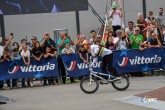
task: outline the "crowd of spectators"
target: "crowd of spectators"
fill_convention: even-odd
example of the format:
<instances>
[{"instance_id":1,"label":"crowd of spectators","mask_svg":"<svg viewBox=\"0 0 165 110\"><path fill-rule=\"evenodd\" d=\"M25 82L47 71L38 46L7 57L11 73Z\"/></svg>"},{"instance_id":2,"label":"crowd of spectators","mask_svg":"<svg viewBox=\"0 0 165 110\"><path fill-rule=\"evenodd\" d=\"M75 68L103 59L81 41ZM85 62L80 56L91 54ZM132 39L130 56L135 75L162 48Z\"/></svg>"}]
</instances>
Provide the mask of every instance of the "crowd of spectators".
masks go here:
<instances>
[{"instance_id":1,"label":"crowd of spectators","mask_svg":"<svg viewBox=\"0 0 165 110\"><path fill-rule=\"evenodd\" d=\"M128 27L123 30L120 23L119 17L121 17L122 13L118 10L114 10L114 11L110 13L110 18L114 18L116 19L112 20L112 24L113 30L112 30L107 27L105 30L104 35L97 35L95 30L92 30L89 37L87 34L80 34L77 36L77 40L74 42L71 36L63 32L60 33L60 40L59 38L56 44L51 38L49 33L44 33L44 38L40 41L37 40L37 37L33 36L31 39L31 43L27 42L26 38L21 40L21 44L20 46L17 42L11 43L14 36L12 33L4 42L1 37L0 40L0 64L4 61L18 61L22 59L24 64L24 65L29 66L31 61L30 62L30 57L33 57L36 61L40 61L42 57L46 58L53 57L57 56L57 48L59 48L59 54L57 58L60 76L62 76L62 83L65 84L66 82L66 73L64 65L61 56L62 54L66 54L71 55L69 54L79 53L79 57L84 63L88 63L89 56L90 50L85 48L83 44L84 39L85 40L89 40L91 44L93 44L100 45L112 50L138 49L142 51L147 48L164 46L165 48L165 14L163 14L163 8L159 8L159 13L154 19L153 15L153 11L149 11L147 18L143 18L143 14L141 13L138 14L137 22L135 23L131 21L128 22ZM43 85L54 85L58 83L58 79L54 77L44 77L43 80ZM5 81L7 84L8 88L17 88L17 83L18 79L10 79L12 80L7 80ZM22 79L22 87L33 86L33 79ZM4 81L1 81L0 82L0 88L3 88L3 85ZM70 78L72 84L75 82L73 77ZM75 51L71 46L76 45L75 46ZM84 58L82 54L86 54ZM6 44L3 47L2 43Z\"/></svg>"}]
</instances>

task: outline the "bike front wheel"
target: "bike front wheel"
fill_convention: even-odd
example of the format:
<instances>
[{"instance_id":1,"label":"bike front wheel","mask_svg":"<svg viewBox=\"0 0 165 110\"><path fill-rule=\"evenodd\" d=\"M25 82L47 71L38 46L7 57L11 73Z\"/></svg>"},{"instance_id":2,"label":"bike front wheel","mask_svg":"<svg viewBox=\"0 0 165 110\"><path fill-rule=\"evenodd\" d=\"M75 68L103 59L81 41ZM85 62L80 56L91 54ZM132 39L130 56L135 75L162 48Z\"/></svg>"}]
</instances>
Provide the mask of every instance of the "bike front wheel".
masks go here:
<instances>
[{"instance_id":1,"label":"bike front wheel","mask_svg":"<svg viewBox=\"0 0 165 110\"><path fill-rule=\"evenodd\" d=\"M112 86L117 90L121 91L126 90L129 86L130 82L128 77L126 77L123 73L122 75L121 73L120 78L121 79L115 80L112 82Z\"/></svg>"},{"instance_id":2,"label":"bike front wheel","mask_svg":"<svg viewBox=\"0 0 165 110\"><path fill-rule=\"evenodd\" d=\"M91 94L97 91L99 87L99 83L96 78L92 77L91 81L90 82L90 77L88 76L89 77L85 77L81 80L80 85L80 87L82 91L88 94Z\"/></svg>"}]
</instances>

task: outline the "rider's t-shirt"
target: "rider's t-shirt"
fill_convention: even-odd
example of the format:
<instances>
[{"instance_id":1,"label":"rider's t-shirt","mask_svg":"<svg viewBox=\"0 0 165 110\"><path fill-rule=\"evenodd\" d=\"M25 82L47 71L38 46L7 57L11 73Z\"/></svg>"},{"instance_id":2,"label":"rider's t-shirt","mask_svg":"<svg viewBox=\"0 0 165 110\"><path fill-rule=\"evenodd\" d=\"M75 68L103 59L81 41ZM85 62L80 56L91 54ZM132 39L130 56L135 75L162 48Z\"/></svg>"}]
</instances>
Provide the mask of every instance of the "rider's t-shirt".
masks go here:
<instances>
[{"instance_id":1,"label":"rider's t-shirt","mask_svg":"<svg viewBox=\"0 0 165 110\"><path fill-rule=\"evenodd\" d=\"M91 45L90 47L92 56L96 56L95 57L99 56L104 57L106 55L108 55L112 53L112 51L106 48L102 47L98 45Z\"/></svg>"}]
</instances>

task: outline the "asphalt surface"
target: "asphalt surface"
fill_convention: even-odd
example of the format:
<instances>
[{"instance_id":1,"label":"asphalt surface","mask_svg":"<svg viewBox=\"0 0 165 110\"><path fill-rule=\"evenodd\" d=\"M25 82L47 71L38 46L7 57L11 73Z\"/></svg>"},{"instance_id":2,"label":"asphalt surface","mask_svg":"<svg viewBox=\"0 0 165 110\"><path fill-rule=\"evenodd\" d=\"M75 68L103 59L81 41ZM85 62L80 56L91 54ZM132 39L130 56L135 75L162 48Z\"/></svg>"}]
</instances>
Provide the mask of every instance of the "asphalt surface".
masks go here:
<instances>
[{"instance_id":1,"label":"asphalt surface","mask_svg":"<svg viewBox=\"0 0 165 110\"><path fill-rule=\"evenodd\" d=\"M130 87L125 91L118 91L114 89L111 85L112 84L104 85L100 85L100 86L97 92L93 94L86 94L81 91L79 85L79 83L73 84L60 85L50 86L44 86L28 88L24 88L7 90L0 90L0 95L11 98L16 101L14 103L8 104L0 105L0 110L122 110L152 110L152 109L124 103L114 100L120 98L133 95L138 94L152 90L161 87L165 85L165 76L154 76L150 77L136 78L131 78L130 81Z\"/></svg>"}]
</instances>

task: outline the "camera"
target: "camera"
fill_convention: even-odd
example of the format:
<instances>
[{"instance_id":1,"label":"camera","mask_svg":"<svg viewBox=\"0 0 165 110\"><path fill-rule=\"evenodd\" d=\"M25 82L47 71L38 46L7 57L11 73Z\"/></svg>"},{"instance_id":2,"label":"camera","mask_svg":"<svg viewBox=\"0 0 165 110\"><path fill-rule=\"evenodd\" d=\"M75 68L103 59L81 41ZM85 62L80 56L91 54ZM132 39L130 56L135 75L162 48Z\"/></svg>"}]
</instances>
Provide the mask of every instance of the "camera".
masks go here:
<instances>
[{"instance_id":1,"label":"camera","mask_svg":"<svg viewBox=\"0 0 165 110\"><path fill-rule=\"evenodd\" d=\"M49 34L46 34L44 35L49 36Z\"/></svg>"}]
</instances>

